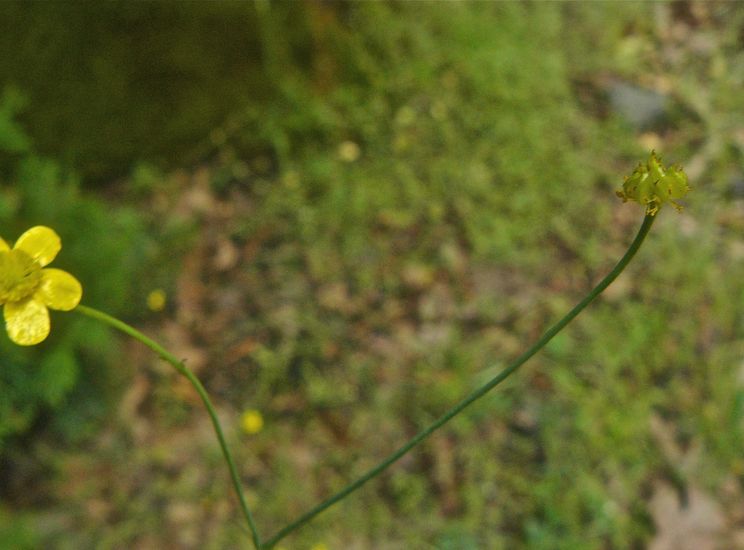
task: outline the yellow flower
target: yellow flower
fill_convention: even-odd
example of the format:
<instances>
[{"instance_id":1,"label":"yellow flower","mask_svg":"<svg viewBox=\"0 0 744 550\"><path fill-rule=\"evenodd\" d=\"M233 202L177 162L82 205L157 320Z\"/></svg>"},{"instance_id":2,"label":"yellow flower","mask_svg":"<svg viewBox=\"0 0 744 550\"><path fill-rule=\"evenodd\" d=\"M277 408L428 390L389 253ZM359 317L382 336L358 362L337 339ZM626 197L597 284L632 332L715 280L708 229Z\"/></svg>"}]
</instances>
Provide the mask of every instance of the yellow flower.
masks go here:
<instances>
[{"instance_id":1,"label":"yellow flower","mask_svg":"<svg viewBox=\"0 0 744 550\"><path fill-rule=\"evenodd\" d=\"M258 433L262 430L264 423L263 417L259 411L250 409L246 411L242 414L240 423L244 432L250 435Z\"/></svg>"},{"instance_id":2,"label":"yellow flower","mask_svg":"<svg viewBox=\"0 0 744 550\"><path fill-rule=\"evenodd\" d=\"M40 343L49 335L50 327L48 308L67 311L76 308L82 296L82 288L79 282L67 272L52 268L42 269L54 259L61 248L61 239L52 229L42 226L36 226L23 233L12 248L0 237L0 305L4 305L4 315L7 331L11 340L17 344L26 346Z\"/></svg>"},{"instance_id":3,"label":"yellow flower","mask_svg":"<svg viewBox=\"0 0 744 550\"><path fill-rule=\"evenodd\" d=\"M674 199L682 198L690 189L687 177L682 168L678 166L667 168L663 166L659 157L652 150L648 162L639 164L631 175L625 178L623 189L615 192L624 202L631 200L646 206L646 213L652 216L656 214L664 202L669 202L678 210L683 209Z\"/></svg>"},{"instance_id":4,"label":"yellow flower","mask_svg":"<svg viewBox=\"0 0 744 550\"><path fill-rule=\"evenodd\" d=\"M327 544L320 542L322 543L317 543L312 545L310 550L329 550L329 548Z\"/></svg>"},{"instance_id":5,"label":"yellow flower","mask_svg":"<svg viewBox=\"0 0 744 550\"><path fill-rule=\"evenodd\" d=\"M358 144L354 142L350 141L344 141L339 145L338 150L338 154L341 159L342 160L348 163L354 162L359 158L361 154L361 150Z\"/></svg>"},{"instance_id":6,"label":"yellow flower","mask_svg":"<svg viewBox=\"0 0 744 550\"><path fill-rule=\"evenodd\" d=\"M161 289L155 289L148 294L147 299L147 305L150 310L156 312L160 312L165 308L166 300L166 296L165 292Z\"/></svg>"}]
</instances>

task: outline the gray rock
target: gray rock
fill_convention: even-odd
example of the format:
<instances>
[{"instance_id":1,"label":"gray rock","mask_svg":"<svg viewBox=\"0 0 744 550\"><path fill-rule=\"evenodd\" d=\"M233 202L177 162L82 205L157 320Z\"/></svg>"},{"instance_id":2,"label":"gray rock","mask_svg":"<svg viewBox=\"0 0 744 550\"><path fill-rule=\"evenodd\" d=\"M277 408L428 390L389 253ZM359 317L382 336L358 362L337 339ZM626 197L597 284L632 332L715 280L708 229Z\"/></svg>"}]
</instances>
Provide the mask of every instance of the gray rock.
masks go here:
<instances>
[{"instance_id":1,"label":"gray rock","mask_svg":"<svg viewBox=\"0 0 744 550\"><path fill-rule=\"evenodd\" d=\"M744 176L740 174L731 178L728 183L728 193L731 198L738 199L744 198Z\"/></svg>"},{"instance_id":2,"label":"gray rock","mask_svg":"<svg viewBox=\"0 0 744 550\"><path fill-rule=\"evenodd\" d=\"M612 82L608 89L610 105L613 111L623 117L635 128L639 130L647 129L662 122L666 119L669 103L667 96L654 91L623 82Z\"/></svg>"}]
</instances>

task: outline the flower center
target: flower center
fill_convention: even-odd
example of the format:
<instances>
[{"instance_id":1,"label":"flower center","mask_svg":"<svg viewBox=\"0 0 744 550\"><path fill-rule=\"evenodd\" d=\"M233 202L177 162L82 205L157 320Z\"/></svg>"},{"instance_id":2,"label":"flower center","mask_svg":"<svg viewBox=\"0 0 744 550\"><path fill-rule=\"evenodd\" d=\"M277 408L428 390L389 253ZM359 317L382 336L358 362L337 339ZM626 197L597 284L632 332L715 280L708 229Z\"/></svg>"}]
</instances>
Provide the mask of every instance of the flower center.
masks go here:
<instances>
[{"instance_id":1,"label":"flower center","mask_svg":"<svg viewBox=\"0 0 744 550\"><path fill-rule=\"evenodd\" d=\"M41 265L22 250L0 251L0 304L20 301L32 295L36 290L41 280Z\"/></svg>"}]
</instances>

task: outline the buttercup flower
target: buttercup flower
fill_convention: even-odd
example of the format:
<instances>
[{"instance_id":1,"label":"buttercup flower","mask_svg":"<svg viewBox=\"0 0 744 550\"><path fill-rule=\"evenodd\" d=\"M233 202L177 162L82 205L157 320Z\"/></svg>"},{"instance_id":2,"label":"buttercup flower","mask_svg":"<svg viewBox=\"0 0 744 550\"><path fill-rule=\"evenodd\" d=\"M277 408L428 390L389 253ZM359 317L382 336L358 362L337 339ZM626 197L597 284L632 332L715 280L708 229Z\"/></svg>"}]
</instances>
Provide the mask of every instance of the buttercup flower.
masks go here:
<instances>
[{"instance_id":1,"label":"buttercup flower","mask_svg":"<svg viewBox=\"0 0 744 550\"><path fill-rule=\"evenodd\" d=\"M678 211L682 209L681 205L677 204L674 199L682 198L690 189L687 177L682 168L677 165L667 169L661 163L661 159L652 151L646 164L640 163L631 175L625 178L623 189L615 192L624 202L631 200L646 206L646 214L653 216L657 213L663 203L670 202Z\"/></svg>"},{"instance_id":2,"label":"buttercup flower","mask_svg":"<svg viewBox=\"0 0 744 550\"><path fill-rule=\"evenodd\" d=\"M76 308L82 296L82 288L79 282L67 272L57 269L44 267L54 259L61 248L61 239L52 229L42 226L36 226L23 233L12 248L0 237L0 305L2 305L7 331L11 340L17 344L26 346L40 343L48 336L50 329L48 308L67 311Z\"/></svg>"}]
</instances>

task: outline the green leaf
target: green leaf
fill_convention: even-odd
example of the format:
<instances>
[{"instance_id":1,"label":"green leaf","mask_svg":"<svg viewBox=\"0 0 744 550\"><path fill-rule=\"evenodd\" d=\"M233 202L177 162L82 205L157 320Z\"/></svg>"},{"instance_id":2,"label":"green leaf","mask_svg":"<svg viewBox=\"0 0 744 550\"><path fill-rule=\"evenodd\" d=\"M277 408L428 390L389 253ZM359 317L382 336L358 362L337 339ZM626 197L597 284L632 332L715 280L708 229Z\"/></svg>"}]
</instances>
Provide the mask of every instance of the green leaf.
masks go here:
<instances>
[{"instance_id":1,"label":"green leaf","mask_svg":"<svg viewBox=\"0 0 744 550\"><path fill-rule=\"evenodd\" d=\"M79 366L77 361L74 355L69 348L59 348L54 351L43 356L38 374L39 383L44 401L48 404L52 406L58 405L68 392L73 386L78 376Z\"/></svg>"}]
</instances>

